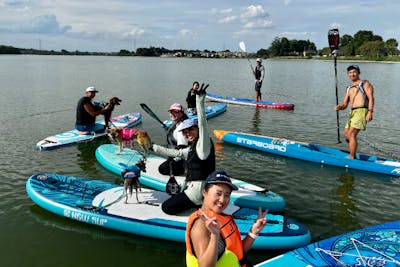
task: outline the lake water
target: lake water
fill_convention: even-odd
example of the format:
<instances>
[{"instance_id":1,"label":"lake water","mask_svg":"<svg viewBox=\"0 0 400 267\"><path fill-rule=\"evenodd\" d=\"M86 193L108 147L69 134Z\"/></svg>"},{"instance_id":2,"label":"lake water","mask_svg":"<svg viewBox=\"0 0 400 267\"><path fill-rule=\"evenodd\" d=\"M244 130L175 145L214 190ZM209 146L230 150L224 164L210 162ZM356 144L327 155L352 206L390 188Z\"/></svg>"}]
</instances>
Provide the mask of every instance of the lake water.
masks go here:
<instances>
[{"instance_id":1,"label":"lake water","mask_svg":"<svg viewBox=\"0 0 400 267\"><path fill-rule=\"evenodd\" d=\"M4 266L185 266L185 248L183 244L136 236L75 222L49 213L33 203L25 193L25 182L32 174L44 172L115 181L117 177L103 169L96 161L94 151L99 145L109 142L106 138L87 143L78 144L52 151L37 151L34 147L37 142L47 136L72 129L74 125L75 105L87 86L93 85L98 89L97 100L106 100L115 95L123 99L122 105L117 107L113 114L121 114L134 111L143 113L143 122L140 126L148 131L154 142L164 144L165 135L158 123L141 110L139 103L145 102L162 118L166 118L169 105L174 102L183 102L194 80L210 83L209 92L221 95L254 98L253 79L248 61L243 59L192 59L168 58L57 56L0 56L0 144L1 148L0 161L0 263ZM274 156L223 143L216 142L217 154L217 168L227 170L230 175L270 189L283 195L287 202L286 216L304 224L309 228L315 241L352 230L400 219L400 178L359 171L348 170ZM210 129L225 129L287 138L346 149L346 144L337 144L335 102L335 83L333 61L266 60L266 80L262 89L264 100L292 102L297 106L293 111L271 110L229 105L226 113L209 121ZM400 64L376 63L359 63L363 77L374 85L376 105L373 120L360 135L359 152L400 160L400 131L398 102L400 98ZM348 81L345 70L350 62L338 62L338 81L341 100ZM274 256L279 252L251 251L250 257L255 263ZM341 133L348 112L343 110L340 114Z\"/></svg>"}]
</instances>

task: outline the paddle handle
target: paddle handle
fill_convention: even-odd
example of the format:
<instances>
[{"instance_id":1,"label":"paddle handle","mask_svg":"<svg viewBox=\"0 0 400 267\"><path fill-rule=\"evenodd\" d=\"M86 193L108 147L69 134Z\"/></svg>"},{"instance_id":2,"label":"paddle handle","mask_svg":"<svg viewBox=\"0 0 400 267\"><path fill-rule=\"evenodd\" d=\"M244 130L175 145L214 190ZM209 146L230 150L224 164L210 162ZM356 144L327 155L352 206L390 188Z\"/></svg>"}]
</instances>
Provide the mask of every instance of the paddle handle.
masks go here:
<instances>
[{"instance_id":1,"label":"paddle handle","mask_svg":"<svg viewBox=\"0 0 400 267\"><path fill-rule=\"evenodd\" d=\"M140 105L145 112L149 114L149 115L160 123L165 130L169 129L168 128L151 109L144 103L140 103Z\"/></svg>"}]
</instances>

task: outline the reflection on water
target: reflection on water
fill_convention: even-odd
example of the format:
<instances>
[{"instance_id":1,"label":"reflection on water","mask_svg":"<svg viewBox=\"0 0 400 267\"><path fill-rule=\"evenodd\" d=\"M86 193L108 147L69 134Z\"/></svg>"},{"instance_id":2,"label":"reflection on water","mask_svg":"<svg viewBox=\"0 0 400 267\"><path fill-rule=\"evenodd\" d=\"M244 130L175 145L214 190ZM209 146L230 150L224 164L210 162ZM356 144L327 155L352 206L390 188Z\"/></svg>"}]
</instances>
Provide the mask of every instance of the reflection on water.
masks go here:
<instances>
[{"instance_id":1,"label":"reflection on water","mask_svg":"<svg viewBox=\"0 0 400 267\"><path fill-rule=\"evenodd\" d=\"M260 134L260 130L259 126L260 122L260 110L259 108L255 108L255 109L252 121L253 125L253 133L256 134Z\"/></svg>"},{"instance_id":2,"label":"reflection on water","mask_svg":"<svg viewBox=\"0 0 400 267\"><path fill-rule=\"evenodd\" d=\"M353 193L354 189L354 176L348 172L344 172L339 175L338 180L339 184L335 190L334 199L335 201L332 207L333 220L333 224L336 229L344 229L345 231L349 231L358 228L357 215L358 209L353 199L354 199Z\"/></svg>"}]
</instances>

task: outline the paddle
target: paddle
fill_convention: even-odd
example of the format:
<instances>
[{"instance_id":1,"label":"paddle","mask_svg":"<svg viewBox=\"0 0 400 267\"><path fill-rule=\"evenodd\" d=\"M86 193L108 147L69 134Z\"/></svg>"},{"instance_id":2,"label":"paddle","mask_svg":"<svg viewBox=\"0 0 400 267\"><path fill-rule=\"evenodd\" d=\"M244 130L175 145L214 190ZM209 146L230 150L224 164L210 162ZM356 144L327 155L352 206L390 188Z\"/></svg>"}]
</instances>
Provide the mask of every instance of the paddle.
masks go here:
<instances>
[{"instance_id":1,"label":"paddle","mask_svg":"<svg viewBox=\"0 0 400 267\"><path fill-rule=\"evenodd\" d=\"M170 195L174 195L180 192L180 187L174 176L173 171L172 164L172 160L173 160L172 158L169 162L170 177L166 185L166 192Z\"/></svg>"},{"instance_id":2,"label":"paddle","mask_svg":"<svg viewBox=\"0 0 400 267\"><path fill-rule=\"evenodd\" d=\"M240 42L239 43L239 47L243 52L247 53L246 50L246 46L244 42L242 41ZM254 69L248 57L246 57L250 64L251 69L254 75Z\"/></svg>"},{"instance_id":3,"label":"paddle","mask_svg":"<svg viewBox=\"0 0 400 267\"><path fill-rule=\"evenodd\" d=\"M143 109L146 112L153 118L159 122L166 131L168 128L158 117L145 103L140 103L140 105Z\"/></svg>"},{"instance_id":4,"label":"paddle","mask_svg":"<svg viewBox=\"0 0 400 267\"><path fill-rule=\"evenodd\" d=\"M337 55L339 47L339 43L340 39L339 34L339 30L337 29L332 29L328 31L328 38L329 46L333 55L334 59L335 82L336 94L336 105L338 105L338 89L337 68ZM341 143L340 137L339 120L339 112L337 109L336 113L337 123L337 133L338 143Z\"/></svg>"}]
</instances>

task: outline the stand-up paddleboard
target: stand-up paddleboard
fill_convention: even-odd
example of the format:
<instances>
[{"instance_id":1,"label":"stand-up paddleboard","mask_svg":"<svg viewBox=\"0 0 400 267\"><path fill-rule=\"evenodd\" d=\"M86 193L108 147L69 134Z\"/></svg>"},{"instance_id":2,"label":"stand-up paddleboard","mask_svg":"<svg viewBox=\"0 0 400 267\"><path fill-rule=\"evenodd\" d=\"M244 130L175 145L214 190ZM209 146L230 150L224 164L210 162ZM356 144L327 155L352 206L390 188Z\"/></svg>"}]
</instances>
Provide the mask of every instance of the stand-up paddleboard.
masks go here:
<instances>
[{"instance_id":1,"label":"stand-up paddleboard","mask_svg":"<svg viewBox=\"0 0 400 267\"><path fill-rule=\"evenodd\" d=\"M98 133L85 135L80 135L76 129L69 131L52 136L50 136L40 141L36 144L36 148L40 150L49 150L58 148L64 146L79 142L91 140L98 137L104 136L107 134L104 130ZM111 118L110 123L110 127L121 128L129 128L139 124L141 121L142 117L140 113L127 113L129 114L122 115L115 117ZM95 131L104 129L105 122L104 120L96 122Z\"/></svg>"},{"instance_id":2,"label":"stand-up paddleboard","mask_svg":"<svg viewBox=\"0 0 400 267\"><path fill-rule=\"evenodd\" d=\"M227 107L227 104L223 103L218 103L213 105L207 106L206 105L205 110L206 118L209 119L215 117L225 112ZM172 123L172 119L170 118L169 118L164 121L164 126L165 124L168 128L170 127ZM190 114L187 111L186 114L190 119L197 119L197 113L196 115Z\"/></svg>"},{"instance_id":3,"label":"stand-up paddleboard","mask_svg":"<svg viewBox=\"0 0 400 267\"><path fill-rule=\"evenodd\" d=\"M214 130L214 134L217 139L233 144L274 154L319 163L360 170L387 174L396 176L400 176L400 162L394 160L371 156L358 153L356 155L357 159L348 159L349 152L333 148L285 139L251 134L218 130Z\"/></svg>"},{"instance_id":4,"label":"stand-up paddleboard","mask_svg":"<svg viewBox=\"0 0 400 267\"><path fill-rule=\"evenodd\" d=\"M400 221L397 221L359 230L341 235L317 242L284 254L256 265L256 267L280 267L284 266L297 267L308 267L345 266L364 266L368 267L379 266L400 266Z\"/></svg>"},{"instance_id":5,"label":"stand-up paddleboard","mask_svg":"<svg viewBox=\"0 0 400 267\"><path fill-rule=\"evenodd\" d=\"M185 233L188 217L192 210L180 215L168 215L162 212L161 203L170 197L166 193L142 188L138 193L139 203L137 203L135 196L129 197L126 205L122 187L109 182L51 174L37 174L32 176L27 180L26 187L27 194L36 204L49 211L61 216L78 221L103 227L149 237L181 242L185 242ZM285 219L282 215L267 214L268 223L254 243L253 248L260 249L293 249L308 244L310 240L310 234L306 227L293 221ZM245 208L229 205L225 211L233 216L244 239L258 216L258 210Z\"/></svg>"},{"instance_id":6,"label":"stand-up paddleboard","mask_svg":"<svg viewBox=\"0 0 400 267\"><path fill-rule=\"evenodd\" d=\"M241 105L252 106L260 108L282 109L286 109L290 110L294 109L295 104L278 102L262 101L258 101L258 102L253 100L242 98L229 97L225 97L213 94L207 93L206 98L209 100L218 102L222 102L232 104Z\"/></svg>"},{"instance_id":7,"label":"stand-up paddleboard","mask_svg":"<svg viewBox=\"0 0 400 267\"><path fill-rule=\"evenodd\" d=\"M267 209L271 212L282 212L285 208L285 201L283 197L273 192L241 180L233 179L232 182L240 188L232 192L231 199L231 203L239 206L257 209L260 207ZM142 159L142 154L135 150L125 148L121 154L115 154L118 150L118 146L110 144L105 144L100 146L96 150L96 157L99 163L104 167L115 174L120 175L128 166L133 165L141 159ZM151 154L147 155L146 164L146 172L141 172L141 175L139 179L140 183L148 187L165 192L169 176L160 174L158 170L159 165L166 160L165 158ZM174 176L180 185L184 184L185 177L181 176Z\"/></svg>"}]
</instances>

